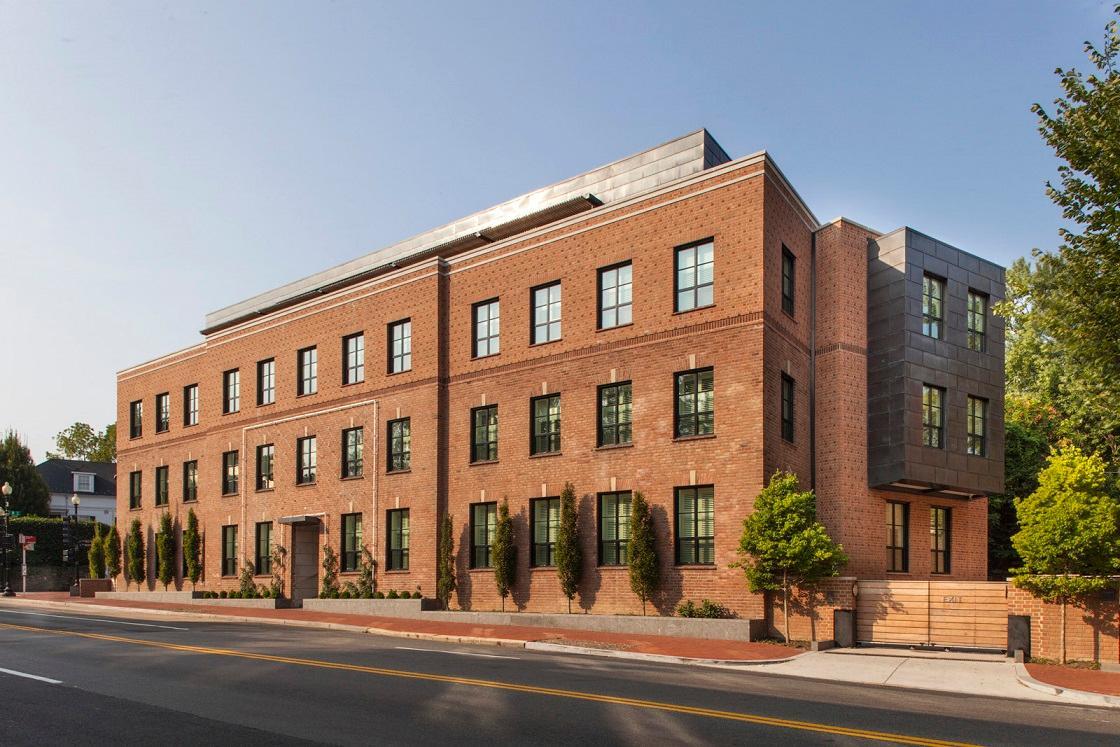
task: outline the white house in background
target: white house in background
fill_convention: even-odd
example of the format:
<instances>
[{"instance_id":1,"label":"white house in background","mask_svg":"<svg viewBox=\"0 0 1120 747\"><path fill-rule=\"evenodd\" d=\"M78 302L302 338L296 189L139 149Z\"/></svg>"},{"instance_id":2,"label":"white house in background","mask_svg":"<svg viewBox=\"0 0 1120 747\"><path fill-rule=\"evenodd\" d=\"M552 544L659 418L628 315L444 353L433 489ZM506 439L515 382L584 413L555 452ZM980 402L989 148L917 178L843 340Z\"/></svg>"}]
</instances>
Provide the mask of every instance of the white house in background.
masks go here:
<instances>
[{"instance_id":1,"label":"white house in background","mask_svg":"<svg viewBox=\"0 0 1120 747\"><path fill-rule=\"evenodd\" d=\"M46 483L50 492L50 502L49 511L51 516L62 516L74 513L71 498L75 494L80 496L78 514L81 519L94 519L112 526L115 522L116 508L116 464L55 458L46 460L36 467Z\"/></svg>"}]
</instances>

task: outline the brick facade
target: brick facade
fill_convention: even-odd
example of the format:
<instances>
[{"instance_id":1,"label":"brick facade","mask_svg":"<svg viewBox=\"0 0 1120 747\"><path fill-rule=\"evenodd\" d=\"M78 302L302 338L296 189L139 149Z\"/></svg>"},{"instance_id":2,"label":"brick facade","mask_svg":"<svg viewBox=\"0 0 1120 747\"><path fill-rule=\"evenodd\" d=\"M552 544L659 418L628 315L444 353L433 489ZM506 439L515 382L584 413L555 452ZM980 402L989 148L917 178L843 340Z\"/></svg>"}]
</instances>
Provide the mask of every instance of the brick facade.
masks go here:
<instances>
[{"instance_id":1,"label":"brick facade","mask_svg":"<svg viewBox=\"0 0 1120 747\"><path fill-rule=\"evenodd\" d=\"M518 577L511 600L519 610L552 611L566 609L553 567L530 568L530 500L557 496L569 480L579 495L585 564L577 605L595 613L638 613L625 568L598 566L598 495L640 489L653 507L663 579L653 607L669 615L682 600L710 598L749 618L766 615L764 598L748 593L741 571L731 568L743 519L771 473L790 468L818 490L820 517L852 557L848 575L885 577L884 499L893 493L868 482L867 245L878 233L844 220L820 225L767 155L759 154L704 169L621 199L468 249L448 248L334 285L271 310L212 327L198 345L118 374L119 472L142 471L141 508L129 509L129 479L119 479L118 512L122 533L133 519L152 529L165 508L152 505L155 467L170 465L170 510L181 523L193 507L205 532L203 589L235 588L238 579L221 575L221 526L238 525L239 557L252 558L254 524L273 521L273 541L291 548L292 522L307 516L320 527L320 544L341 548L341 514L362 513L362 539L376 558L378 589L435 591L436 530L445 511L454 518L458 589L452 605L480 611L499 607L491 569L470 569L471 504L509 499L518 547ZM985 578L986 514L984 498L960 501L907 491L896 496L911 503L911 578L928 578L928 505L939 500L952 504L952 578ZM674 559L675 488L714 486L714 564L678 565ZM714 435L674 438L675 373L710 367L714 373ZM674 311L675 247L708 239L714 244L714 304L690 311ZM597 447L597 388L603 384L631 381L633 433L629 446ZM633 269L633 324L598 330L598 269L627 260ZM562 338L530 345L531 288L556 281L562 286ZM560 453L530 456L530 400L559 393L562 411ZM474 358L472 306L493 297L500 299L500 354ZM498 405L498 460L471 462L471 409L483 405ZM386 511L399 508L410 510L410 558L408 571L386 570ZM387 474L387 422L400 417L411 420L411 469ZM407 372L388 374L388 324L411 319L412 365ZM342 385L343 337L361 331L365 337L365 381ZM342 429L364 428L363 477L341 479ZM296 485L296 438L317 436L318 478L313 485ZM297 350L318 347L318 392L296 396ZM276 404L256 406L256 363L272 357L276 364ZM275 444L274 489L255 490L256 446ZM781 374L792 377L795 395L792 442L781 436ZM240 485L233 495L221 495L221 454L240 452ZM222 372L240 370L240 411L222 415ZM797 261L793 313L782 305L782 250ZM199 384L201 413L199 425L183 426L183 387ZM198 499L182 501L181 467L186 460L198 460ZM154 433L154 397L170 392L170 430ZM143 435L129 438L129 402L144 401Z\"/></svg>"},{"instance_id":2,"label":"brick facade","mask_svg":"<svg viewBox=\"0 0 1120 747\"><path fill-rule=\"evenodd\" d=\"M1115 664L1120 663L1120 602L1115 588L1105 593L1066 606L1066 657L1072 661L1092 661ZM1031 619L1031 655L1036 658L1059 660L1061 655L1061 626L1062 608L1060 604L1046 602L1009 583L1008 588L1008 615L1029 615Z\"/></svg>"}]
</instances>

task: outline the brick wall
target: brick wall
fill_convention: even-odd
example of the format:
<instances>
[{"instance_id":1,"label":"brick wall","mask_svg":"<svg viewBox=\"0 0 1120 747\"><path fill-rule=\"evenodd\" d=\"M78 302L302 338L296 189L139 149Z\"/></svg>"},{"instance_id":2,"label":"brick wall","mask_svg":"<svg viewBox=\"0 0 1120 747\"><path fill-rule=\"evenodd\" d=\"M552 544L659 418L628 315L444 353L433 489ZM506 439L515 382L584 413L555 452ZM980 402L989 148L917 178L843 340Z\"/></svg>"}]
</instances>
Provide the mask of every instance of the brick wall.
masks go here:
<instances>
[{"instance_id":1,"label":"brick wall","mask_svg":"<svg viewBox=\"0 0 1120 747\"><path fill-rule=\"evenodd\" d=\"M1068 660L1087 660L1114 664L1120 662L1120 639L1117 634L1120 620L1120 605L1117 601L1117 590L1112 588L1108 593L1076 603L1067 604L1065 609L1066 623L1066 654ZM1060 604L1048 603L1009 583L1008 588L1008 615L1029 615L1031 619L1031 652L1033 657L1059 660L1061 655L1061 630L1062 608Z\"/></svg>"},{"instance_id":2,"label":"brick wall","mask_svg":"<svg viewBox=\"0 0 1120 747\"><path fill-rule=\"evenodd\" d=\"M795 589L791 594L789 602L790 636L791 640L834 640L834 611L839 610L855 610L856 599L852 592L857 580L852 577L838 577L822 581L811 590ZM768 594L768 618L771 634L779 637L784 635L784 613L781 591Z\"/></svg>"}]
</instances>

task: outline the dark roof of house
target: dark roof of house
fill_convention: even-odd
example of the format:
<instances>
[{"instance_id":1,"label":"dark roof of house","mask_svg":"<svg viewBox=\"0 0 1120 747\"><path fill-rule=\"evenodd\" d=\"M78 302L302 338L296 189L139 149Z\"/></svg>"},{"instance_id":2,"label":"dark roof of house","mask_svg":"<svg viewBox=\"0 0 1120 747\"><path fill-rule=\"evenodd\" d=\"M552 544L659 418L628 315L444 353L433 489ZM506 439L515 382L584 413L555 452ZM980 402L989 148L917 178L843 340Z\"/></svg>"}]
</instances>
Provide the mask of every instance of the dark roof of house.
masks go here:
<instances>
[{"instance_id":1,"label":"dark roof of house","mask_svg":"<svg viewBox=\"0 0 1120 747\"><path fill-rule=\"evenodd\" d=\"M36 466L47 485L51 493L73 493L73 472L90 473L95 475L93 495L116 496L116 471L117 467L116 463L93 462L81 460L55 459L47 460Z\"/></svg>"}]
</instances>

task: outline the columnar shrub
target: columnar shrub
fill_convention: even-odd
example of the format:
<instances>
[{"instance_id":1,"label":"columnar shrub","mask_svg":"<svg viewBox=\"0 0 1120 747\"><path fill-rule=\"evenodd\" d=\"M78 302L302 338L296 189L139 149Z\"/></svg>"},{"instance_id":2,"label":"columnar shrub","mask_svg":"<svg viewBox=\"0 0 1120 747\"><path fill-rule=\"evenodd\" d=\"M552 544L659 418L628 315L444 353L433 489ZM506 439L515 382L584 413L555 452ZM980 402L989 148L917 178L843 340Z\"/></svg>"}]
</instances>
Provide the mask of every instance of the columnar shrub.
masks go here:
<instances>
[{"instance_id":1,"label":"columnar shrub","mask_svg":"<svg viewBox=\"0 0 1120 747\"><path fill-rule=\"evenodd\" d=\"M166 590L174 577L175 541L170 513L165 511L160 518L159 532L156 538L157 562L157 574L158 580Z\"/></svg>"},{"instance_id":2,"label":"columnar shrub","mask_svg":"<svg viewBox=\"0 0 1120 747\"><path fill-rule=\"evenodd\" d=\"M454 563L453 532L454 521L452 515L448 514L443 517L440 530L437 567L437 598L444 609L448 609L452 593L456 587L456 576Z\"/></svg>"},{"instance_id":3,"label":"columnar shrub","mask_svg":"<svg viewBox=\"0 0 1120 747\"><path fill-rule=\"evenodd\" d=\"M568 612L571 613L571 602L577 592L582 573L582 554L578 526L578 512L574 486L569 482L564 485L561 495L560 522L556 542L556 566L561 590L567 600Z\"/></svg>"},{"instance_id":4,"label":"columnar shrub","mask_svg":"<svg viewBox=\"0 0 1120 747\"><path fill-rule=\"evenodd\" d=\"M126 549L127 555L127 578L138 583L138 588L142 585L146 577L145 562L145 545L140 519L133 519L128 537Z\"/></svg>"},{"instance_id":5,"label":"columnar shrub","mask_svg":"<svg viewBox=\"0 0 1120 747\"><path fill-rule=\"evenodd\" d=\"M239 591L242 598L254 598L256 595L256 586L254 582L255 567L254 562L246 558L242 563L239 575Z\"/></svg>"},{"instance_id":6,"label":"columnar shrub","mask_svg":"<svg viewBox=\"0 0 1120 747\"><path fill-rule=\"evenodd\" d=\"M635 492L632 497L630 523L630 533L627 546L629 579L631 588L642 603L642 611L645 616L647 602L656 591L660 583L659 568L652 514L648 503L641 492Z\"/></svg>"},{"instance_id":7,"label":"columnar shrub","mask_svg":"<svg viewBox=\"0 0 1120 747\"><path fill-rule=\"evenodd\" d=\"M109 527L107 533L103 539L105 564L107 573L110 579L114 579L122 572L121 561L121 547L119 534L115 525Z\"/></svg>"},{"instance_id":8,"label":"columnar shrub","mask_svg":"<svg viewBox=\"0 0 1120 747\"><path fill-rule=\"evenodd\" d=\"M101 532L100 523L95 522L94 535L87 555L89 574L90 578L95 579L103 578L105 567L105 553L103 543L104 539Z\"/></svg>"},{"instance_id":9,"label":"columnar shrub","mask_svg":"<svg viewBox=\"0 0 1120 747\"><path fill-rule=\"evenodd\" d=\"M188 511L186 528L183 533L183 552L187 575L194 589L201 576L202 569L200 553L200 536L197 516L192 508Z\"/></svg>"},{"instance_id":10,"label":"columnar shrub","mask_svg":"<svg viewBox=\"0 0 1120 747\"><path fill-rule=\"evenodd\" d=\"M498 508L498 513L492 550L496 587L501 600L502 611L516 579L516 546L507 498L504 498Z\"/></svg>"}]
</instances>

